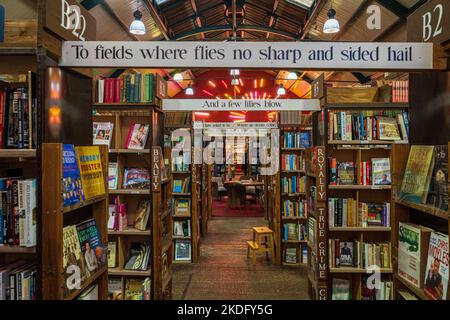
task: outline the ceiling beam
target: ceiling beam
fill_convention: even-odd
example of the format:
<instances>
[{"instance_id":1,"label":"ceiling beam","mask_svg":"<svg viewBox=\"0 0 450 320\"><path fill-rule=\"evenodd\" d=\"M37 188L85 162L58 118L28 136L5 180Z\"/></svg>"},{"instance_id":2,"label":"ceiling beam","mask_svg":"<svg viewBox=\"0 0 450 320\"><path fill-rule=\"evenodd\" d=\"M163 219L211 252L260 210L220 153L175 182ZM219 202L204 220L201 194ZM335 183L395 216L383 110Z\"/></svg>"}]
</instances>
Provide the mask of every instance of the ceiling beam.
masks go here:
<instances>
[{"instance_id":1,"label":"ceiling beam","mask_svg":"<svg viewBox=\"0 0 450 320\"><path fill-rule=\"evenodd\" d=\"M236 40L237 38L237 15L236 0L232 0L232 34L233 40Z\"/></svg>"},{"instance_id":2,"label":"ceiling beam","mask_svg":"<svg viewBox=\"0 0 450 320\"><path fill-rule=\"evenodd\" d=\"M252 7L252 6L262 11L263 11L269 15L271 15L276 19L282 19L295 25L299 25L299 21L291 19L284 15L279 15L268 9L258 4L254 3L247 2L246 4L248 7Z\"/></svg>"},{"instance_id":3,"label":"ceiling beam","mask_svg":"<svg viewBox=\"0 0 450 320\"><path fill-rule=\"evenodd\" d=\"M190 2L192 9L193 10L196 17L195 20L195 22L198 28L202 28L203 27L201 19L199 15L197 7L196 2L195 0L190 0ZM204 41L205 37L205 35L204 33L200 33L201 37Z\"/></svg>"},{"instance_id":4,"label":"ceiling beam","mask_svg":"<svg viewBox=\"0 0 450 320\"><path fill-rule=\"evenodd\" d=\"M140 40L134 35L129 32L129 26L126 26L122 21L115 13L114 11L109 5L106 1L102 0L98 0L99 3L105 12L107 12L109 16L111 16L117 23L120 27L129 37L135 41L136 41Z\"/></svg>"},{"instance_id":5,"label":"ceiling beam","mask_svg":"<svg viewBox=\"0 0 450 320\"><path fill-rule=\"evenodd\" d=\"M300 39L303 40L306 38L310 30L314 24L319 14L323 9L326 3L326 0L317 0L316 4L311 13L311 14L303 28L301 34Z\"/></svg>"},{"instance_id":6,"label":"ceiling beam","mask_svg":"<svg viewBox=\"0 0 450 320\"><path fill-rule=\"evenodd\" d=\"M80 3L85 9L89 11L101 3L105 1L103 0L82 0Z\"/></svg>"},{"instance_id":7,"label":"ceiling beam","mask_svg":"<svg viewBox=\"0 0 450 320\"><path fill-rule=\"evenodd\" d=\"M143 3L148 11L155 22L156 25L165 39L166 40L170 40L169 32L169 28L168 28L166 23L162 17L160 16L159 11L154 5L154 0L143 0Z\"/></svg>"},{"instance_id":8,"label":"ceiling beam","mask_svg":"<svg viewBox=\"0 0 450 320\"><path fill-rule=\"evenodd\" d=\"M192 20L196 18L196 17L195 13L194 15L188 16L181 19L172 23L168 24L168 28L172 28L177 25L185 22L188 21ZM225 8L225 4L223 3L217 3L213 5L208 7L203 10L198 12L199 15L204 15L205 13L206 12L217 7L221 7L220 6Z\"/></svg>"},{"instance_id":9,"label":"ceiling beam","mask_svg":"<svg viewBox=\"0 0 450 320\"><path fill-rule=\"evenodd\" d=\"M395 0L376 0L377 4L378 3L393 13L397 16L402 19L406 19L410 12L410 10Z\"/></svg>"},{"instance_id":10,"label":"ceiling beam","mask_svg":"<svg viewBox=\"0 0 450 320\"><path fill-rule=\"evenodd\" d=\"M274 0L274 2L272 10L272 15L271 13L268 25L269 28L273 27L274 21L275 23L275 19L274 15L276 14L276 11L280 2L280 0ZM270 34L268 31L266 34L266 38L267 40L270 36Z\"/></svg>"}]
</instances>

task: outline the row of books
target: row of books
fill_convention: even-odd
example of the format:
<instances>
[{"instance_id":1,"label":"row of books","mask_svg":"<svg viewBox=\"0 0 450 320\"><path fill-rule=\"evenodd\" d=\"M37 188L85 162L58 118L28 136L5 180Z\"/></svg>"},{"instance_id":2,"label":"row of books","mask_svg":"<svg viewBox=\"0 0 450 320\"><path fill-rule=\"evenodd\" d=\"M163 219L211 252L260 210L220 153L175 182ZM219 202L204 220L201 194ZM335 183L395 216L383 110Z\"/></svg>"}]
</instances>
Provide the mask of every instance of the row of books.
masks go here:
<instances>
[{"instance_id":1,"label":"row of books","mask_svg":"<svg viewBox=\"0 0 450 320\"><path fill-rule=\"evenodd\" d=\"M306 245L301 247L286 247L284 251L284 263L289 264L304 264L306 265L308 261L308 254ZM300 255L300 251L301 249L301 253Z\"/></svg>"},{"instance_id":2,"label":"row of books","mask_svg":"<svg viewBox=\"0 0 450 320\"><path fill-rule=\"evenodd\" d=\"M301 155L291 154L282 154L281 157L281 169L284 171L295 171L304 170L305 166L305 160Z\"/></svg>"},{"instance_id":3,"label":"row of books","mask_svg":"<svg viewBox=\"0 0 450 320\"><path fill-rule=\"evenodd\" d=\"M368 243L355 240L353 241L343 241L339 239L329 239L329 265L333 268L345 267L360 268L364 269L376 266L380 268L392 268L391 255L391 242L379 243Z\"/></svg>"},{"instance_id":4,"label":"row of books","mask_svg":"<svg viewBox=\"0 0 450 320\"><path fill-rule=\"evenodd\" d=\"M285 223L283 226L283 240L286 241L305 241L307 237L307 232L308 232L305 224L302 224L298 222L299 223Z\"/></svg>"},{"instance_id":5,"label":"row of books","mask_svg":"<svg viewBox=\"0 0 450 320\"><path fill-rule=\"evenodd\" d=\"M409 131L409 120L407 112L389 111L362 111L358 112L352 111L345 111L339 112L329 111L329 140L348 141L370 141L374 140L397 141L408 141Z\"/></svg>"},{"instance_id":6,"label":"row of books","mask_svg":"<svg viewBox=\"0 0 450 320\"><path fill-rule=\"evenodd\" d=\"M191 214L191 199L177 198L176 199L172 198L172 204L171 208L173 208L173 215L176 216L190 216Z\"/></svg>"},{"instance_id":7,"label":"row of books","mask_svg":"<svg viewBox=\"0 0 450 320\"><path fill-rule=\"evenodd\" d=\"M282 213L283 217L306 217L307 207L306 200L302 199L304 200L299 200L295 201L287 200L284 201L282 207Z\"/></svg>"},{"instance_id":8,"label":"row of books","mask_svg":"<svg viewBox=\"0 0 450 320\"><path fill-rule=\"evenodd\" d=\"M173 157L172 160L172 172L185 172L189 171L190 161L190 153L183 153L182 155Z\"/></svg>"},{"instance_id":9,"label":"row of books","mask_svg":"<svg viewBox=\"0 0 450 320\"><path fill-rule=\"evenodd\" d=\"M127 216L128 210L127 203L122 203L120 197L116 196L114 199L114 204L110 204L109 206L108 229L118 231L123 231L127 229L131 221L129 221ZM135 230L145 231L148 229L148 225L151 209L151 202L146 199L142 199L139 203L137 208L134 214L134 220L131 224Z\"/></svg>"},{"instance_id":10,"label":"row of books","mask_svg":"<svg viewBox=\"0 0 450 320\"><path fill-rule=\"evenodd\" d=\"M390 227L390 202L382 203L372 203L358 202L352 198L328 198L329 223L330 227L368 227L379 226Z\"/></svg>"},{"instance_id":11,"label":"row of books","mask_svg":"<svg viewBox=\"0 0 450 320\"><path fill-rule=\"evenodd\" d=\"M149 241L143 242L132 242L126 254L126 258L124 266L119 266L125 270L141 271L145 271L149 270L151 263L151 245ZM108 268L116 268L118 263L117 262L117 241L108 241Z\"/></svg>"},{"instance_id":12,"label":"row of books","mask_svg":"<svg viewBox=\"0 0 450 320\"><path fill-rule=\"evenodd\" d=\"M175 241L174 260L177 261L190 261L191 259L191 242L190 240L182 239L176 239Z\"/></svg>"},{"instance_id":13,"label":"row of books","mask_svg":"<svg viewBox=\"0 0 450 320\"><path fill-rule=\"evenodd\" d=\"M191 220L187 219L186 220L176 221L173 222L173 236L178 237L190 237L191 235Z\"/></svg>"},{"instance_id":14,"label":"row of books","mask_svg":"<svg viewBox=\"0 0 450 320\"><path fill-rule=\"evenodd\" d=\"M419 289L423 289L425 294L431 299L436 300L446 300L448 296L448 292L449 270L448 266L449 246L449 236L433 230L427 227L408 222L399 222L398 249L398 276L402 278L407 283Z\"/></svg>"},{"instance_id":15,"label":"row of books","mask_svg":"<svg viewBox=\"0 0 450 320\"><path fill-rule=\"evenodd\" d=\"M125 144L125 149L136 150L142 150L145 148L149 134L150 126L149 124L132 123L128 132L127 138ZM106 145L110 147L113 135L114 124L110 122L93 122L93 145Z\"/></svg>"},{"instance_id":16,"label":"row of books","mask_svg":"<svg viewBox=\"0 0 450 320\"><path fill-rule=\"evenodd\" d=\"M317 195L316 190L317 190L316 186L312 185L310 187L308 196L306 200L307 200L307 207L311 212L315 212L316 206L316 197Z\"/></svg>"},{"instance_id":17,"label":"row of books","mask_svg":"<svg viewBox=\"0 0 450 320\"><path fill-rule=\"evenodd\" d=\"M64 290L65 296L69 295L73 289L75 290L85 283L88 279L104 266L106 266L107 260L107 248L103 246L100 234L95 219L89 219L76 225L70 225L63 228L63 258ZM80 277L76 279L72 278L73 273L71 270L75 265L80 271Z\"/></svg>"},{"instance_id":18,"label":"row of books","mask_svg":"<svg viewBox=\"0 0 450 320\"><path fill-rule=\"evenodd\" d=\"M38 291L37 279L38 275L37 266L24 260L17 260L0 266L0 300L36 300Z\"/></svg>"},{"instance_id":19,"label":"row of books","mask_svg":"<svg viewBox=\"0 0 450 320\"><path fill-rule=\"evenodd\" d=\"M313 146L310 153L308 153L309 159L306 159L309 161L305 161L305 168L306 172L314 175L316 174L317 158L317 148Z\"/></svg>"},{"instance_id":20,"label":"row of books","mask_svg":"<svg viewBox=\"0 0 450 320\"><path fill-rule=\"evenodd\" d=\"M361 277L361 287L360 300L393 300L393 292L394 294L393 286L393 281L385 279L381 279L381 280L378 286L371 285L372 283L368 277ZM354 288L351 284L351 279L332 278L332 300L352 300L351 288Z\"/></svg>"},{"instance_id":21,"label":"row of books","mask_svg":"<svg viewBox=\"0 0 450 320\"><path fill-rule=\"evenodd\" d=\"M424 146L412 145L410 150L403 178L399 195L399 199L419 204L427 204L444 211L448 211L448 191L447 187L448 175L448 146L444 145L440 146Z\"/></svg>"},{"instance_id":22,"label":"row of books","mask_svg":"<svg viewBox=\"0 0 450 320\"><path fill-rule=\"evenodd\" d=\"M36 179L25 179L18 177L10 177L8 178L0 178L0 246L7 245L13 246L32 247L36 246L36 210L37 206L36 197Z\"/></svg>"},{"instance_id":23,"label":"row of books","mask_svg":"<svg viewBox=\"0 0 450 320\"><path fill-rule=\"evenodd\" d=\"M142 190L150 188L150 174L148 168L125 168L123 174L122 189L135 190ZM118 186L118 162L110 162L108 168L108 188L111 190L117 190Z\"/></svg>"},{"instance_id":24,"label":"row of books","mask_svg":"<svg viewBox=\"0 0 450 320\"><path fill-rule=\"evenodd\" d=\"M154 85L154 78L153 74L145 74L138 73L134 74L126 74L116 78L97 79L97 103L151 103L154 97L154 93L153 89Z\"/></svg>"},{"instance_id":25,"label":"row of books","mask_svg":"<svg viewBox=\"0 0 450 320\"><path fill-rule=\"evenodd\" d=\"M304 176L297 176L295 175L291 177L283 177L281 180L281 192L284 193L290 193L288 194L297 193L304 193L305 191L306 181L306 177Z\"/></svg>"},{"instance_id":26,"label":"row of books","mask_svg":"<svg viewBox=\"0 0 450 320\"><path fill-rule=\"evenodd\" d=\"M25 86L20 88L10 89L0 89L0 149L26 149L30 148L30 138L34 132L30 132L30 129L35 128L35 105L29 105L29 90ZM32 128L30 128L30 116L33 124Z\"/></svg>"},{"instance_id":27,"label":"row of books","mask_svg":"<svg viewBox=\"0 0 450 320\"><path fill-rule=\"evenodd\" d=\"M283 133L282 138L282 148L309 148L311 145L311 132L309 131L299 131L295 132L293 131L289 132L287 131Z\"/></svg>"},{"instance_id":28,"label":"row of books","mask_svg":"<svg viewBox=\"0 0 450 320\"><path fill-rule=\"evenodd\" d=\"M122 287L123 283L121 278L108 278L108 300L151 300L151 277L146 277L142 279L126 278L124 286L124 291L122 291Z\"/></svg>"},{"instance_id":29,"label":"row of books","mask_svg":"<svg viewBox=\"0 0 450 320\"><path fill-rule=\"evenodd\" d=\"M409 101L409 80L402 80L400 81L392 81L392 102L397 103L408 103Z\"/></svg>"},{"instance_id":30,"label":"row of books","mask_svg":"<svg viewBox=\"0 0 450 320\"><path fill-rule=\"evenodd\" d=\"M190 191L190 187L191 177L187 177L183 180L178 180L178 179L173 181L173 193L189 193Z\"/></svg>"},{"instance_id":31,"label":"row of books","mask_svg":"<svg viewBox=\"0 0 450 320\"><path fill-rule=\"evenodd\" d=\"M311 126L312 124L312 115L307 113L304 113L300 111L282 111L278 114L280 114L280 123L283 124L296 125L307 126Z\"/></svg>"},{"instance_id":32,"label":"row of books","mask_svg":"<svg viewBox=\"0 0 450 320\"><path fill-rule=\"evenodd\" d=\"M390 158L374 158L369 161L360 162L357 168L355 166L355 162L349 161L341 162L334 158L329 158L329 177L330 185L391 185ZM359 168L359 174L356 173Z\"/></svg>"},{"instance_id":33,"label":"row of books","mask_svg":"<svg viewBox=\"0 0 450 320\"><path fill-rule=\"evenodd\" d=\"M308 240L312 247L313 248L317 248L317 225L317 221L314 217L310 216L308 218Z\"/></svg>"}]
</instances>

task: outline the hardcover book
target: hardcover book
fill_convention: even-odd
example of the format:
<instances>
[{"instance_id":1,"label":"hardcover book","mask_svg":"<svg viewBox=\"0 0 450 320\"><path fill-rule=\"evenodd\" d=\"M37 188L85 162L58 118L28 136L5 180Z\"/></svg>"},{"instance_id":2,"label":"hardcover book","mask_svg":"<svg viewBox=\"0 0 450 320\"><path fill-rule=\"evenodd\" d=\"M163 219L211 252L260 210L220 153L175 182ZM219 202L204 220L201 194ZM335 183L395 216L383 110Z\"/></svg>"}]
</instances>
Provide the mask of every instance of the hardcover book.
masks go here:
<instances>
[{"instance_id":1,"label":"hardcover book","mask_svg":"<svg viewBox=\"0 0 450 320\"><path fill-rule=\"evenodd\" d=\"M289 247L291 248L286 248L285 253L285 260L284 258L285 263L292 264L296 264L298 263L297 258L297 249L295 248Z\"/></svg>"},{"instance_id":2,"label":"hardcover book","mask_svg":"<svg viewBox=\"0 0 450 320\"><path fill-rule=\"evenodd\" d=\"M89 272L89 276L93 275L97 271L102 267L106 265L106 250L103 246L99 232L96 223L95 219L89 219L77 225L76 227L81 248L82 256L83 256L87 271Z\"/></svg>"},{"instance_id":3,"label":"hardcover book","mask_svg":"<svg viewBox=\"0 0 450 320\"><path fill-rule=\"evenodd\" d=\"M136 211L134 223L134 228L138 230L144 231L147 230L147 227L151 209L151 202L147 200L144 200L139 203L138 209Z\"/></svg>"},{"instance_id":4,"label":"hardcover book","mask_svg":"<svg viewBox=\"0 0 450 320\"><path fill-rule=\"evenodd\" d=\"M421 204L426 200L433 167L434 153L434 146L421 146L413 145L411 147L399 195L400 199L411 202Z\"/></svg>"},{"instance_id":5,"label":"hardcover book","mask_svg":"<svg viewBox=\"0 0 450 320\"><path fill-rule=\"evenodd\" d=\"M176 240L175 243L175 260L180 261L190 261L191 259L191 244L190 240Z\"/></svg>"},{"instance_id":6,"label":"hardcover book","mask_svg":"<svg viewBox=\"0 0 450 320\"><path fill-rule=\"evenodd\" d=\"M396 120L397 119L386 117L377 117L378 125L378 135L380 140L395 141L401 140L401 136L400 136L398 124Z\"/></svg>"},{"instance_id":7,"label":"hardcover book","mask_svg":"<svg viewBox=\"0 0 450 320\"><path fill-rule=\"evenodd\" d=\"M128 257L124 269L129 270L135 270L144 271L148 270L150 259L151 244L148 242L141 243L132 243L128 253Z\"/></svg>"},{"instance_id":8,"label":"hardcover book","mask_svg":"<svg viewBox=\"0 0 450 320\"><path fill-rule=\"evenodd\" d=\"M149 189L150 187L150 175L148 169L144 168L126 168L124 174L123 185L123 189Z\"/></svg>"},{"instance_id":9,"label":"hardcover book","mask_svg":"<svg viewBox=\"0 0 450 320\"><path fill-rule=\"evenodd\" d=\"M430 186L427 199L427 203L439 209L444 211L448 211L448 192L447 188L448 174L448 146L444 145L442 146L435 146L434 161L434 167L431 179Z\"/></svg>"},{"instance_id":10,"label":"hardcover book","mask_svg":"<svg viewBox=\"0 0 450 320\"><path fill-rule=\"evenodd\" d=\"M390 158L375 158L373 159L372 160L372 180L374 185L390 185L391 183Z\"/></svg>"},{"instance_id":11,"label":"hardcover book","mask_svg":"<svg viewBox=\"0 0 450 320\"><path fill-rule=\"evenodd\" d=\"M96 145L107 145L109 148L112 138L114 124L110 122L93 122L93 144Z\"/></svg>"},{"instance_id":12,"label":"hardcover book","mask_svg":"<svg viewBox=\"0 0 450 320\"><path fill-rule=\"evenodd\" d=\"M333 278L332 283L332 300L350 300L351 296L350 291L350 280L344 279Z\"/></svg>"},{"instance_id":13,"label":"hardcover book","mask_svg":"<svg viewBox=\"0 0 450 320\"><path fill-rule=\"evenodd\" d=\"M449 241L448 236L437 232L432 232L431 235L428 250L428 258L425 275L425 283L424 288L425 294L434 300L447 300L447 294L449 275Z\"/></svg>"},{"instance_id":14,"label":"hardcover book","mask_svg":"<svg viewBox=\"0 0 450 320\"><path fill-rule=\"evenodd\" d=\"M339 164L338 162L337 174L338 184L341 185L351 185L355 184L355 167L353 162L340 162Z\"/></svg>"},{"instance_id":15,"label":"hardcover book","mask_svg":"<svg viewBox=\"0 0 450 320\"><path fill-rule=\"evenodd\" d=\"M344 266L353 267L354 265L354 253L353 242L340 242L339 267L340 266Z\"/></svg>"},{"instance_id":16,"label":"hardcover book","mask_svg":"<svg viewBox=\"0 0 450 320\"><path fill-rule=\"evenodd\" d=\"M116 162L110 162L108 166L108 189L111 190L115 190L117 189L118 181L118 163Z\"/></svg>"},{"instance_id":17,"label":"hardcover book","mask_svg":"<svg viewBox=\"0 0 450 320\"><path fill-rule=\"evenodd\" d=\"M76 151L78 163L80 170L82 184L86 200L88 200L105 194L105 184L101 160L100 150L98 146L89 146L87 147L76 147Z\"/></svg>"},{"instance_id":18,"label":"hardcover book","mask_svg":"<svg viewBox=\"0 0 450 320\"><path fill-rule=\"evenodd\" d=\"M142 150L144 149L147 141L150 126L147 124L132 124L129 131L126 146L127 149Z\"/></svg>"},{"instance_id":19,"label":"hardcover book","mask_svg":"<svg viewBox=\"0 0 450 320\"><path fill-rule=\"evenodd\" d=\"M77 204L85 200L84 191L76 154L74 146L68 144L64 144L63 147L62 171L63 175L63 194L64 206L69 206Z\"/></svg>"}]
</instances>

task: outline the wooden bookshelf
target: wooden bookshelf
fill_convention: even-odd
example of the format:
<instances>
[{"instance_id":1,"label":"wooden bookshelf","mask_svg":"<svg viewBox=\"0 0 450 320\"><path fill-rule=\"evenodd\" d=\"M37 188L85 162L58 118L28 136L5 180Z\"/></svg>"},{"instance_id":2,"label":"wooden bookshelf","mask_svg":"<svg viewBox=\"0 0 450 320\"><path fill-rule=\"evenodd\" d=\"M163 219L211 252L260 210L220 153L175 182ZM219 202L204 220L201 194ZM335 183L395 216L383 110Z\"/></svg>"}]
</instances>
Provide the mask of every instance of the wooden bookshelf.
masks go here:
<instances>
[{"instance_id":1,"label":"wooden bookshelf","mask_svg":"<svg viewBox=\"0 0 450 320\"><path fill-rule=\"evenodd\" d=\"M63 229L66 225L66 221L71 221L70 225L82 222L90 218L94 218L99 232L102 243L105 247L107 243L107 232L106 228L108 212L107 193L107 174L108 153L106 146L100 146L102 169L104 175L106 195L98 198L91 202L66 212L63 206L63 193L61 181L63 174L62 164L63 152L63 144L51 143L42 145L42 210L47 213L51 212L54 214L43 214L42 219L42 241L46 244L42 246L42 277L43 299L74 299L86 288L92 284L98 284L99 300L106 300L107 294L107 266L102 267L82 283L82 288L70 291L68 295L64 295L63 242Z\"/></svg>"}]
</instances>

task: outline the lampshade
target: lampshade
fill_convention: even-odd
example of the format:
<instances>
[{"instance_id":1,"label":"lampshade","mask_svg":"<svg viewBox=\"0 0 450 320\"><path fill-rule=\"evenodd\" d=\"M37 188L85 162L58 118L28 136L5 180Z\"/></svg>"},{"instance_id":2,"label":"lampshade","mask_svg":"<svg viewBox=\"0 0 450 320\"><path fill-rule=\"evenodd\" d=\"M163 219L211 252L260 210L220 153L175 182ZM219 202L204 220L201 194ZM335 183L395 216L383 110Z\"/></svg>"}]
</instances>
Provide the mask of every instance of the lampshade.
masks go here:
<instances>
[{"instance_id":1,"label":"lampshade","mask_svg":"<svg viewBox=\"0 0 450 320\"><path fill-rule=\"evenodd\" d=\"M133 13L135 19L134 20L131 24L129 29L130 33L134 34L135 35L142 35L146 34L146 28L144 24L141 19L142 17L142 13L138 10Z\"/></svg>"},{"instance_id":2,"label":"lampshade","mask_svg":"<svg viewBox=\"0 0 450 320\"><path fill-rule=\"evenodd\" d=\"M280 85L277 91L277 95L284 95L286 94L286 90L283 85L284 84L280 84Z\"/></svg>"},{"instance_id":3,"label":"lampshade","mask_svg":"<svg viewBox=\"0 0 450 320\"><path fill-rule=\"evenodd\" d=\"M296 72L291 72L293 71L289 72L288 76L288 80L297 80L298 78L298 76Z\"/></svg>"},{"instance_id":4,"label":"lampshade","mask_svg":"<svg viewBox=\"0 0 450 320\"><path fill-rule=\"evenodd\" d=\"M239 79L237 78L233 78L231 81L231 85L235 86L239 85Z\"/></svg>"},{"instance_id":5,"label":"lampshade","mask_svg":"<svg viewBox=\"0 0 450 320\"><path fill-rule=\"evenodd\" d=\"M188 95L194 95L194 91L190 84L189 84L185 91L185 94Z\"/></svg>"},{"instance_id":6,"label":"lampshade","mask_svg":"<svg viewBox=\"0 0 450 320\"><path fill-rule=\"evenodd\" d=\"M179 81L183 81L183 75L180 73L175 73L174 77L173 75L173 80L179 82Z\"/></svg>"},{"instance_id":7,"label":"lampshade","mask_svg":"<svg viewBox=\"0 0 450 320\"><path fill-rule=\"evenodd\" d=\"M328 19L325 23L324 25L323 32L328 34L337 33L340 31L340 25L338 21L338 20L335 19L336 13L337 12L333 9L330 9L328 12Z\"/></svg>"},{"instance_id":8,"label":"lampshade","mask_svg":"<svg viewBox=\"0 0 450 320\"><path fill-rule=\"evenodd\" d=\"M239 76L240 74L240 70L238 69L231 69L230 71L230 75L235 76Z\"/></svg>"}]
</instances>

